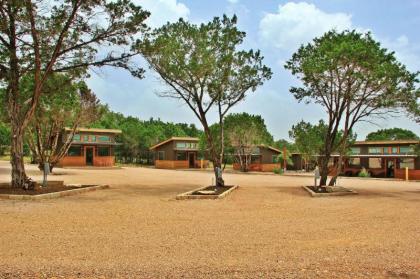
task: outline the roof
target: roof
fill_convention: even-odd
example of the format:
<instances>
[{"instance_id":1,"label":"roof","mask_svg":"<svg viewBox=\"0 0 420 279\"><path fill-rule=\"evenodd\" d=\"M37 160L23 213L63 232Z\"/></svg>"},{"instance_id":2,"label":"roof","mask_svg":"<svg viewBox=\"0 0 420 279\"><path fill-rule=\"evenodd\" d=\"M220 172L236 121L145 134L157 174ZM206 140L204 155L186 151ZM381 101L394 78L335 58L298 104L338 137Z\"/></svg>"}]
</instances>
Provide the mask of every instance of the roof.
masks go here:
<instances>
[{"instance_id":1,"label":"roof","mask_svg":"<svg viewBox=\"0 0 420 279\"><path fill-rule=\"evenodd\" d=\"M419 144L420 142L419 140L384 140L380 141L357 141L352 145L379 145L396 144Z\"/></svg>"},{"instance_id":2,"label":"roof","mask_svg":"<svg viewBox=\"0 0 420 279\"><path fill-rule=\"evenodd\" d=\"M121 134L122 132L122 131L118 129L110 129L92 128L79 128L75 130L78 132L87 132L100 133L104 133ZM68 131L72 131L72 129L67 127L63 130Z\"/></svg>"},{"instance_id":3,"label":"roof","mask_svg":"<svg viewBox=\"0 0 420 279\"><path fill-rule=\"evenodd\" d=\"M151 150L156 149L158 147L168 143L172 141L193 141L198 142L199 140L198 138L190 137L172 137L155 145L149 148Z\"/></svg>"},{"instance_id":4,"label":"roof","mask_svg":"<svg viewBox=\"0 0 420 279\"><path fill-rule=\"evenodd\" d=\"M261 147L269 149L276 152L280 153L282 152L278 149L274 148L274 147L261 144L261 145L258 146Z\"/></svg>"}]
</instances>

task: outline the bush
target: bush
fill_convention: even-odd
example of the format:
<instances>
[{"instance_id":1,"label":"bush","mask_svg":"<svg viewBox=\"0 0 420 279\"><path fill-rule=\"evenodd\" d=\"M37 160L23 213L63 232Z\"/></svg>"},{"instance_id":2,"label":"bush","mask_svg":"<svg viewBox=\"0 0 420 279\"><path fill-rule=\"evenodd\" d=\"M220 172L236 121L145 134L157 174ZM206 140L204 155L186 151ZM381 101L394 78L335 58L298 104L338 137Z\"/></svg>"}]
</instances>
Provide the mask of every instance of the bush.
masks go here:
<instances>
[{"instance_id":1,"label":"bush","mask_svg":"<svg viewBox=\"0 0 420 279\"><path fill-rule=\"evenodd\" d=\"M278 174L282 175L284 172L285 171L281 168L274 168L273 172L276 174Z\"/></svg>"},{"instance_id":2,"label":"bush","mask_svg":"<svg viewBox=\"0 0 420 279\"><path fill-rule=\"evenodd\" d=\"M363 169L359 172L358 177L370 177L370 173L364 168L361 168Z\"/></svg>"}]
</instances>

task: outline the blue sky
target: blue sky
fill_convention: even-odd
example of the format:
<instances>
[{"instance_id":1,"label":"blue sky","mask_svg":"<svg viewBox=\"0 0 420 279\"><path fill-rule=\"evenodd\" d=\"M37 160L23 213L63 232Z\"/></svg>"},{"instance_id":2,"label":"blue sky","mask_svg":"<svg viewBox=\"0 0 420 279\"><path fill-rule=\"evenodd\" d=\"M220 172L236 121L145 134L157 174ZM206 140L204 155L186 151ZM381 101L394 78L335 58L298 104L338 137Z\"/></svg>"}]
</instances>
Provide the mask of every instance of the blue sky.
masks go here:
<instances>
[{"instance_id":1,"label":"blue sky","mask_svg":"<svg viewBox=\"0 0 420 279\"><path fill-rule=\"evenodd\" d=\"M355 29L362 31L371 31L376 39L384 46L396 52L397 58L412 71L420 71L420 0L405 0L401 1L383 0L334 0L314 1L234 0L132 0L152 13L147 23L152 27L158 27L168 21L172 22L182 17L196 23L210 20L216 16L237 14L240 29L247 33L243 48L260 49L265 57L265 63L270 66L274 74L271 80L267 82L255 92L251 92L244 102L234 108L231 112L240 112L244 111L254 114L260 114L265 120L269 130L277 139L282 138L288 139L288 132L293 124L303 120L315 123L326 116L321 106L313 105L299 104L289 92L289 87L300 83L283 68L283 64L300 45L330 29L334 28L338 30ZM112 110L144 119L159 118L164 121L194 123L199 127L202 127L189 108L178 100L162 98L155 94L167 89L157 75L148 70L145 79L140 80L132 77L124 70L108 69L95 70L87 83L104 103L108 103ZM410 129L420 135L420 126L404 116L391 115L385 119L373 119L375 124L365 122L359 123L355 129L359 139L364 139L367 133L378 129L397 127ZM214 113L209 116L211 122L217 121Z\"/></svg>"}]
</instances>

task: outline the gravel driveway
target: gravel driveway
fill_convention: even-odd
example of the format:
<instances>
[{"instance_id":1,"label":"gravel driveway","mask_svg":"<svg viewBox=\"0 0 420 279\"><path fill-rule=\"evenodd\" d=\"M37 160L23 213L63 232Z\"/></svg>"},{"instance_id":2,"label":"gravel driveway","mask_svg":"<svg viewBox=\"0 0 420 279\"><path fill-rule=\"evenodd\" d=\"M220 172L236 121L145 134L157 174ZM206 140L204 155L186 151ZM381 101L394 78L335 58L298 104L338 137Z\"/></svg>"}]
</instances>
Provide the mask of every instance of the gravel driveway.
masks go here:
<instances>
[{"instance_id":1,"label":"gravel driveway","mask_svg":"<svg viewBox=\"0 0 420 279\"><path fill-rule=\"evenodd\" d=\"M52 179L63 180L67 183L110 184L110 189L57 199L40 201L20 201L0 200L0 277L36 278L53 277L76 278L286 278L420 278L420 183L359 179L342 179L340 183L359 192L358 196L311 198L300 186L312 183L312 178L268 175L238 174L225 174L225 180L230 184L237 184L241 187L223 200L194 200L178 201L174 199L176 194L209 184L213 176L209 172L160 170L145 168L125 168L108 170L56 169ZM0 183L9 180L9 163L0 161ZM28 174L40 179L40 173L32 166L28 166Z\"/></svg>"}]
</instances>

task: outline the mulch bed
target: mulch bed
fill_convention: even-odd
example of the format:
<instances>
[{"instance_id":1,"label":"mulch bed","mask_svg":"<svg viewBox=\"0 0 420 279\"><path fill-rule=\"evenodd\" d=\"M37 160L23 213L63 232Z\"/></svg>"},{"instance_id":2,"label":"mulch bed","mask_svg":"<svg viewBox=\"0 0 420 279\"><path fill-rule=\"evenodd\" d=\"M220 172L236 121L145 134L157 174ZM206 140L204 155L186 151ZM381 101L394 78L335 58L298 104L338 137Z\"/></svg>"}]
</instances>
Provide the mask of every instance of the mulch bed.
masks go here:
<instances>
[{"instance_id":1,"label":"mulch bed","mask_svg":"<svg viewBox=\"0 0 420 279\"><path fill-rule=\"evenodd\" d=\"M191 193L191 195L219 195L227 191L233 187L235 186L227 186L219 187L213 186L209 186L207 187L202 189L198 191ZM207 193L201 193L201 191L211 191L214 193L205 194Z\"/></svg>"},{"instance_id":2,"label":"mulch bed","mask_svg":"<svg viewBox=\"0 0 420 279\"><path fill-rule=\"evenodd\" d=\"M58 192L89 187L94 186L92 185L83 185L79 187L77 186L66 186L52 185L45 187L40 187L39 189L35 190L25 190L21 188L10 188L10 186L1 185L0 188L0 196L1 194L10 195L38 195L42 194Z\"/></svg>"}]
</instances>

